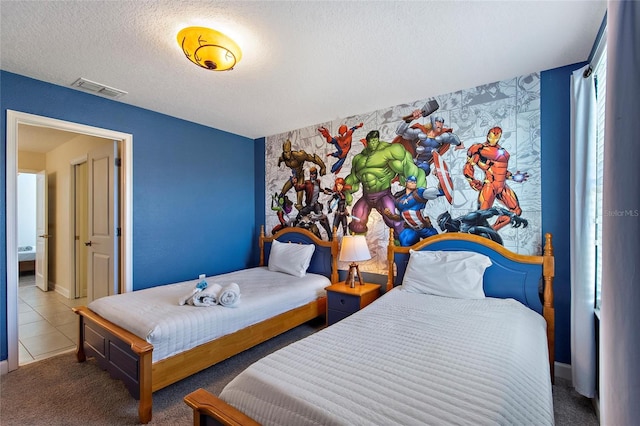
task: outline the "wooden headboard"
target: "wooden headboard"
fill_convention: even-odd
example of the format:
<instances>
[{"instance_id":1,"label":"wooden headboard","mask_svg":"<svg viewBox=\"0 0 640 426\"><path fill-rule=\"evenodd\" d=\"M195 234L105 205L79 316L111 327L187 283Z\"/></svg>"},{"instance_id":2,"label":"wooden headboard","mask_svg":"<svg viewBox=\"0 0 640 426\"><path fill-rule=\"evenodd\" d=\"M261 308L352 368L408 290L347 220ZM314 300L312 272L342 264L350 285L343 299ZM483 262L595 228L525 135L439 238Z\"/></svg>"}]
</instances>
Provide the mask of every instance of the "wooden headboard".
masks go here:
<instances>
[{"instance_id":1,"label":"wooden headboard","mask_svg":"<svg viewBox=\"0 0 640 426\"><path fill-rule=\"evenodd\" d=\"M553 376L555 317L553 302L554 259L551 233L546 233L543 255L524 255L515 253L487 238L466 233L445 233L426 238L409 247L395 246L393 231L390 231L387 259L388 267L387 291L393 287L401 284L405 273L411 250L471 251L483 254L489 257L493 263L485 271L483 281L484 292L487 297L512 298L544 316L547 323L547 333L551 371Z\"/></svg>"},{"instance_id":2,"label":"wooden headboard","mask_svg":"<svg viewBox=\"0 0 640 426\"><path fill-rule=\"evenodd\" d=\"M323 275L330 279L332 283L338 282L338 272L337 261L339 249L338 239L334 238L330 241L321 240L311 232L305 229L297 227L288 227L281 230L272 236L268 237L264 235L264 226L261 226L259 243L260 247L260 266L265 266L268 260L273 239L285 243L312 244L316 246L307 272Z\"/></svg>"}]
</instances>

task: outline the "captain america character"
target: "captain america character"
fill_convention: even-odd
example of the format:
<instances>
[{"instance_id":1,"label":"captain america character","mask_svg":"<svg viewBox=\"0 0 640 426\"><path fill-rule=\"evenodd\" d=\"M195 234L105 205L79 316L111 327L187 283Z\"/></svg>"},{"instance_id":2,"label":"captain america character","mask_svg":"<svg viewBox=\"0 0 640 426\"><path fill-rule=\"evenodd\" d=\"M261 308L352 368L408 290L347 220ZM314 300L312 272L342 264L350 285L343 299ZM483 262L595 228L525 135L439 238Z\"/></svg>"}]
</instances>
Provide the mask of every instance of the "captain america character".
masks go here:
<instances>
[{"instance_id":1,"label":"captain america character","mask_svg":"<svg viewBox=\"0 0 640 426\"><path fill-rule=\"evenodd\" d=\"M443 191L438 188L417 188L417 177L412 175L407 177L404 191L400 191L394 195L396 208L399 214L394 213L387 209L384 210L384 215L394 220L400 220L404 221L404 229L396 236L401 246L410 246L423 239L438 234L437 230L432 226L430 218L423 211L426 206L427 201L432 200L444 195Z\"/></svg>"}]
</instances>

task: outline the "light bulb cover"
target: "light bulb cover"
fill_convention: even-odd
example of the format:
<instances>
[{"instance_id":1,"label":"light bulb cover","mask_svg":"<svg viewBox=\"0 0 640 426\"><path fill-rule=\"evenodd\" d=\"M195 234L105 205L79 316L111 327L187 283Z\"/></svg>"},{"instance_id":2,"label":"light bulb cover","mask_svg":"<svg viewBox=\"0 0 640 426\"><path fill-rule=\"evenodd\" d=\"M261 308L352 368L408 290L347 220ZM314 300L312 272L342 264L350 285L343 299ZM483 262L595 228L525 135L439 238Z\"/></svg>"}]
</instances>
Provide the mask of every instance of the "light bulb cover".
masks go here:
<instances>
[{"instance_id":1,"label":"light bulb cover","mask_svg":"<svg viewBox=\"0 0 640 426\"><path fill-rule=\"evenodd\" d=\"M183 28L177 35L177 41L183 52L188 59L195 64L205 69L219 71L231 70L240 60L242 56L241 48L230 38L221 32L205 27L194 27Z\"/></svg>"},{"instance_id":2,"label":"light bulb cover","mask_svg":"<svg viewBox=\"0 0 640 426\"><path fill-rule=\"evenodd\" d=\"M371 259L371 257L366 240L365 235L343 235L339 258L340 261L363 261Z\"/></svg>"}]
</instances>

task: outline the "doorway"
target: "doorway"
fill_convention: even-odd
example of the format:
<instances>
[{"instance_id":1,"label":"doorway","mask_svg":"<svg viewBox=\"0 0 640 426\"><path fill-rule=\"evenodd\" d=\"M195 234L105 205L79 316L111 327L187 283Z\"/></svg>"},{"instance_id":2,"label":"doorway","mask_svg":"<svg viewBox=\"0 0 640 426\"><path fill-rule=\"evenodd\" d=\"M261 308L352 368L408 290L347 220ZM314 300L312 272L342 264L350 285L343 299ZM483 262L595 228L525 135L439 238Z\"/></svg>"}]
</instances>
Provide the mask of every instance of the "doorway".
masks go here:
<instances>
[{"instance_id":1,"label":"doorway","mask_svg":"<svg viewBox=\"0 0 640 426\"><path fill-rule=\"evenodd\" d=\"M7 207L7 291L8 371L18 368L18 296L17 223L17 179L18 165L19 127L23 125L39 127L120 141L122 152L121 158L122 182L120 186L120 202L118 210L122 219L120 226L121 267L120 280L121 286L119 291L123 292L132 291L132 182L132 164L133 140L132 135L124 133L23 113L7 110L7 148L6 165L7 177L6 181ZM70 258L68 265L75 265L75 259ZM67 237L74 241L73 232ZM74 211L69 204L69 210Z\"/></svg>"},{"instance_id":2,"label":"doorway","mask_svg":"<svg viewBox=\"0 0 640 426\"><path fill-rule=\"evenodd\" d=\"M73 226L74 230L74 262L75 266L74 275L73 286L75 294L75 298L83 298L87 297L87 251L82 249L82 243L88 241L88 188L87 161L83 161L73 164L72 181L73 188L74 212Z\"/></svg>"}]
</instances>

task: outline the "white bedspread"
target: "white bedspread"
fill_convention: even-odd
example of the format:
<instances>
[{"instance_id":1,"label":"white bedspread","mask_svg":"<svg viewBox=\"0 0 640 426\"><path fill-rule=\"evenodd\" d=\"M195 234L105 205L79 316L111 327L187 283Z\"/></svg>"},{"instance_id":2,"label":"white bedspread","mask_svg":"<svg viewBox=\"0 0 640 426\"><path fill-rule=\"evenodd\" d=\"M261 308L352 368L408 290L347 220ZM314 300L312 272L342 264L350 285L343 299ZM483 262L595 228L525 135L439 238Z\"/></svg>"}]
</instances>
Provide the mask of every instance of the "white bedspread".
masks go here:
<instances>
[{"instance_id":1,"label":"white bedspread","mask_svg":"<svg viewBox=\"0 0 640 426\"><path fill-rule=\"evenodd\" d=\"M330 280L322 275L310 274L300 278L278 272L269 271L266 267L259 267L206 278L208 284L218 283L222 286L234 282L240 287L241 299L236 307L226 307L218 305L209 307L179 306L178 299L196 286L199 279L101 298L90 303L87 307L103 317L153 344L153 362L157 361L243 328L310 302L325 294L324 288L330 284Z\"/></svg>"},{"instance_id":2,"label":"white bedspread","mask_svg":"<svg viewBox=\"0 0 640 426\"><path fill-rule=\"evenodd\" d=\"M554 423L546 337L546 323L542 317L514 300L487 299L481 300L464 300L410 293L395 289L366 308L334 325L276 352L252 365L227 385L220 397L264 425L440 425L447 424L470 425L549 425Z\"/></svg>"},{"instance_id":3,"label":"white bedspread","mask_svg":"<svg viewBox=\"0 0 640 426\"><path fill-rule=\"evenodd\" d=\"M18 252L18 260L21 261L28 261L35 260L36 254L34 247L30 246L26 246L22 247L19 247Z\"/></svg>"}]
</instances>

